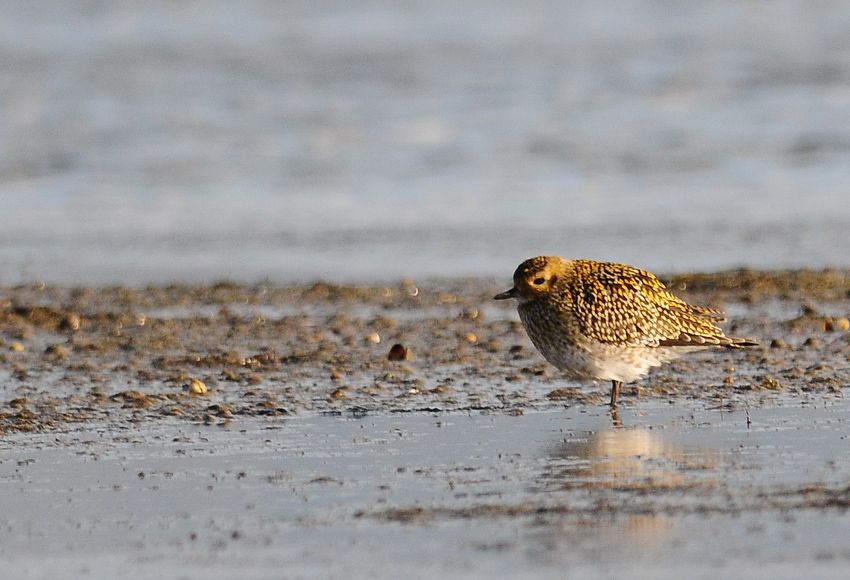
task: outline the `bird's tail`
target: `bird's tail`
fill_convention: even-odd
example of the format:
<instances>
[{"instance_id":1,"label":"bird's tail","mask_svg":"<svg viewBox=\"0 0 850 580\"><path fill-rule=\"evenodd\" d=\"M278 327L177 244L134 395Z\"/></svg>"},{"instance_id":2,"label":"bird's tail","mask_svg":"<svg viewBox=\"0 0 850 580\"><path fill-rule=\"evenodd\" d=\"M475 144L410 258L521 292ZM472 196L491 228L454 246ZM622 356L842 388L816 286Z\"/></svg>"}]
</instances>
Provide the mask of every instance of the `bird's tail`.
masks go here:
<instances>
[{"instance_id":1,"label":"bird's tail","mask_svg":"<svg viewBox=\"0 0 850 580\"><path fill-rule=\"evenodd\" d=\"M720 344L723 346L729 348L735 349L749 347L759 346L759 343L755 340L750 338L734 337L724 337L725 340Z\"/></svg>"}]
</instances>

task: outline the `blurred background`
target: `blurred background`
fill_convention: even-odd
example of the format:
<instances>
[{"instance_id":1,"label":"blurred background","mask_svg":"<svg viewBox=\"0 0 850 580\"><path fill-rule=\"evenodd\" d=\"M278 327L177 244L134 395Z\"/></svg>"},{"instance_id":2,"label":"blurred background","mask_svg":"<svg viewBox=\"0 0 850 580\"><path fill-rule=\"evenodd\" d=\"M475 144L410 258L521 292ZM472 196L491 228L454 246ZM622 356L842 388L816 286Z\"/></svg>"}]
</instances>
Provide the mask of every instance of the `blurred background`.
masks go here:
<instances>
[{"instance_id":1,"label":"blurred background","mask_svg":"<svg viewBox=\"0 0 850 580\"><path fill-rule=\"evenodd\" d=\"M51 0L3 1L0 11L0 285L34 281L73 284L139 284L175 281L382 281L401 277L508 276L523 258L542 253L624 261L664 273L748 266L764 268L850 266L850 4L839 0L706 2L669 0L505 1L323 1L231 0L116 2Z\"/></svg>"}]
</instances>

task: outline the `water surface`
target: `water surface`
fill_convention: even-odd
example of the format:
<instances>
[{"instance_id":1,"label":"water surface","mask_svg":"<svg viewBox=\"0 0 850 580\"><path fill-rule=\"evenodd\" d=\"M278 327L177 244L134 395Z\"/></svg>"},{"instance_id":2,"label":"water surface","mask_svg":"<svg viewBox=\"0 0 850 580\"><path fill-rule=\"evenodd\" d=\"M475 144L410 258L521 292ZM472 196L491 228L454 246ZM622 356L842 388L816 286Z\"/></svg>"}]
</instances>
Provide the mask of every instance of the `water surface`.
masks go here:
<instances>
[{"instance_id":1,"label":"water surface","mask_svg":"<svg viewBox=\"0 0 850 580\"><path fill-rule=\"evenodd\" d=\"M442 275L504 275L529 254L550 253L626 261L664 272L719 269L742 265L768 268L848 266L850 210L850 6L837 0L713 4L648 0L559 3L463 2L281 2L254 1L121 4L46 2L0 6L0 52L6 72L0 82L0 282L129 283L218 280L369 280Z\"/></svg>"}]
</instances>

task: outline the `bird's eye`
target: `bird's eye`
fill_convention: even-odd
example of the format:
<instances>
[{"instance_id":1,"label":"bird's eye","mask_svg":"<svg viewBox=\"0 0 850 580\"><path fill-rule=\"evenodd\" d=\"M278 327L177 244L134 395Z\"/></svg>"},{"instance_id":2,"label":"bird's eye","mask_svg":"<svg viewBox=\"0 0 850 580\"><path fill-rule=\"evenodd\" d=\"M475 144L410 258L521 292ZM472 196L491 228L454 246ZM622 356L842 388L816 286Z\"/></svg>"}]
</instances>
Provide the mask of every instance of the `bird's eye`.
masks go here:
<instances>
[{"instance_id":1,"label":"bird's eye","mask_svg":"<svg viewBox=\"0 0 850 580\"><path fill-rule=\"evenodd\" d=\"M544 284L545 280L543 277L540 277L533 280L533 284L538 286Z\"/></svg>"}]
</instances>

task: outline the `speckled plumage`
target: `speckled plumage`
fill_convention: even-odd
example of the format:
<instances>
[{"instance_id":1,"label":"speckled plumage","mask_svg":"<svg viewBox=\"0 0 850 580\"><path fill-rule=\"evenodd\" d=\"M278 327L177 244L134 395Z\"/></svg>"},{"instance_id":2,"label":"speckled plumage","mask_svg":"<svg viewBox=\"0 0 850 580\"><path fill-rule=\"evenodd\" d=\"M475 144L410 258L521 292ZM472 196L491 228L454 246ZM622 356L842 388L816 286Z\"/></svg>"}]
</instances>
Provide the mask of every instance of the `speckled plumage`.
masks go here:
<instances>
[{"instance_id":1,"label":"speckled plumage","mask_svg":"<svg viewBox=\"0 0 850 580\"><path fill-rule=\"evenodd\" d=\"M735 348L756 345L752 340L727 336L716 324L725 320L721 311L688 304L669 292L661 281L651 273L627 265L587 260L568 260L552 256L540 256L524 261L514 272L514 288L499 295L496 299L517 298L519 315L530 339L546 360L578 380L612 380L611 407L616 406L617 393L622 382L634 381L647 373L649 369L674 359L685 352L712 346Z\"/></svg>"}]
</instances>

